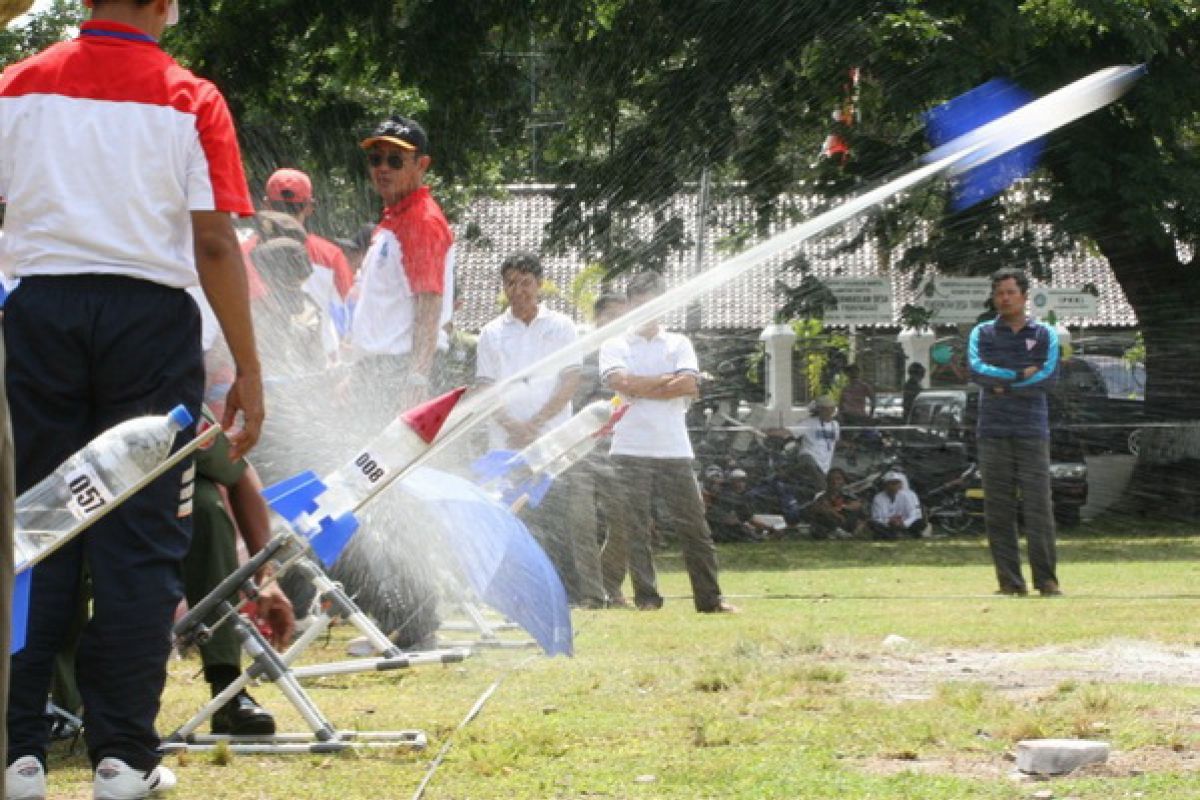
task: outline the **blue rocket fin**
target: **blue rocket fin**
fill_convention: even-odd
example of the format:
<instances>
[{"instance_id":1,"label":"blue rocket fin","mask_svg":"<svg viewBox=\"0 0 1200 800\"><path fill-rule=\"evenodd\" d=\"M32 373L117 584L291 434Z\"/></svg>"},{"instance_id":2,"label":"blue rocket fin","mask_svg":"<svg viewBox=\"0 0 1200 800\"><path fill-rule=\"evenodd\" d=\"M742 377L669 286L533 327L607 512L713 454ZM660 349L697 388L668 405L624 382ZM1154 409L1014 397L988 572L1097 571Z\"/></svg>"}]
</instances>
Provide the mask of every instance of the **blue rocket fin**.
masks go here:
<instances>
[{"instance_id":1,"label":"blue rocket fin","mask_svg":"<svg viewBox=\"0 0 1200 800\"><path fill-rule=\"evenodd\" d=\"M537 507L545 497L549 490L554 480L552 476L544 474L527 489L528 503L531 507Z\"/></svg>"},{"instance_id":2,"label":"blue rocket fin","mask_svg":"<svg viewBox=\"0 0 1200 800\"><path fill-rule=\"evenodd\" d=\"M28 620L33 568L17 573L14 577L10 620L11 624L10 635L10 655L23 649L25 645L28 626Z\"/></svg>"},{"instance_id":3,"label":"blue rocket fin","mask_svg":"<svg viewBox=\"0 0 1200 800\"><path fill-rule=\"evenodd\" d=\"M304 471L264 489L263 495L271 509L292 523L303 514L313 514L318 508L317 499L327 488L312 471ZM359 527L359 522L353 513L348 512L336 518L325 516L315 521L320 529L307 538L316 554L327 567L334 563Z\"/></svg>"},{"instance_id":4,"label":"blue rocket fin","mask_svg":"<svg viewBox=\"0 0 1200 800\"><path fill-rule=\"evenodd\" d=\"M287 520L294 520L302 513L312 513L316 508L316 499L326 488L312 471L305 471L263 489L262 493L269 506Z\"/></svg>"},{"instance_id":5,"label":"blue rocket fin","mask_svg":"<svg viewBox=\"0 0 1200 800\"><path fill-rule=\"evenodd\" d=\"M326 567L332 567L359 527L359 521L351 512L339 517L335 520L328 517L323 518L320 523L320 531L309 540L314 551Z\"/></svg>"},{"instance_id":6,"label":"blue rocket fin","mask_svg":"<svg viewBox=\"0 0 1200 800\"><path fill-rule=\"evenodd\" d=\"M925 116L927 135L933 148L939 147L1025 105L1035 98L1010 80L994 79L927 112ZM984 161L951 179L951 206L956 213L995 196L1017 180L1029 174L1035 167L1043 149L1043 142L1039 138L1000 156ZM980 160L988 157L985 150L979 156Z\"/></svg>"},{"instance_id":7,"label":"blue rocket fin","mask_svg":"<svg viewBox=\"0 0 1200 800\"><path fill-rule=\"evenodd\" d=\"M472 471L484 482L498 478L504 475L516 465L517 451L498 449L486 453L471 464Z\"/></svg>"}]
</instances>

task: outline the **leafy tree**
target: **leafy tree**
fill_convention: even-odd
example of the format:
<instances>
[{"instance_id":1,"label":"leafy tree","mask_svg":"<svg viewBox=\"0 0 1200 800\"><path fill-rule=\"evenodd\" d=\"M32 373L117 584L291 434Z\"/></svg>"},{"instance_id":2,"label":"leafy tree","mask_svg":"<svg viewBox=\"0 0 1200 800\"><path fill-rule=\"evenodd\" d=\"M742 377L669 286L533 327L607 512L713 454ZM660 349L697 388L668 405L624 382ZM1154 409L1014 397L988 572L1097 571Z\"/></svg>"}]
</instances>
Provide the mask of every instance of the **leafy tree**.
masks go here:
<instances>
[{"instance_id":1,"label":"leafy tree","mask_svg":"<svg viewBox=\"0 0 1200 800\"><path fill-rule=\"evenodd\" d=\"M346 231L375 214L376 202L368 186L359 142L381 118L395 111L419 118L430 134L435 169L432 173L454 205L452 187L488 186L514 177L513 145L520 147L529 105L528 68L521 55L530 48L532 4L507 0L447 5L416 0L357 0L340 4L313 0L197 0L184 4L182 25L167 34L166 46L192 68L215 81L225 93L238 120L252 186L259 186L277 165L295 165L308 170L320 184L319 193L341 212L335 225ZM521 149L516 160L517 170L528 160Z\"/></svg>"},{"instance_id":2,"label":"leafy tree","mask_svg":"<svg viewBox=\"0 0 1200 800\"><path fill-rule=\"evenodd\" d=\"M10 64L34 54L47 47L70 36L78 27L83 17L79 4L70 0L55 0L49 8L32 16L23 24L0 29L0 65ZM20 13L19 6L29 7L30 3L20 0L14 9ZM0 16L6 15L11 10L6 8Z\"/></svg>"}]
</instances>

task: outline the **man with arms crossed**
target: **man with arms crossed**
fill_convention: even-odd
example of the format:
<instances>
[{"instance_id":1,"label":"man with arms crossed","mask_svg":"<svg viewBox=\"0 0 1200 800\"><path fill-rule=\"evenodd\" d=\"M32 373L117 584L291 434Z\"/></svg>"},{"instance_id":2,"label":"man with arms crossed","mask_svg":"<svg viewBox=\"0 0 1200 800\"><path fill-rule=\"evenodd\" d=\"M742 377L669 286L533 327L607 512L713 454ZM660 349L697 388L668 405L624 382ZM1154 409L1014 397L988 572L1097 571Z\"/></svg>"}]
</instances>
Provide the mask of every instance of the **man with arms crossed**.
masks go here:
<instances>
[{"instance_id":1,"label":"man with arms crossed","mask_svg":"<svg viewBox=\"0 0 1200 800\"><path fill-rule=\"evenodd\" d=\"M600 370L604 381L631 404L624 417L615 425L611 449L617 489L605 559L621 562L620 553L626 549L637 608L644 610L660 609L664 601L658 590L651 543L652 502L663 502L665 520L682 541L684 560L692 586L694 606L701 613L735 613L737 608L723 600L719 585L716 555L699 488L692 470L693 453L686 429L685 415L689 402L698 395L699 368L694 349L686 336L664 330L656 319L604 343L600 353ZM642 273L632 277L626 290L631 310L662 293L663 287L658 274Z\"/></svg>"},{"instance_id":2,"label":"man with arms crossed","mask_svg":"<svg viewBox=\"0 0 1200 800\"><path fill-rule=\"evenodd\" d=\"M1059 342L1055 329L1026 315L1029 282L1023 270L1001 269L991 275L993 303L999 315L995 320L979 323L971 333L968 345L968 360L973 379L982 387L978 419L978 453L985 497L985 525L999 586L998 593L1018 596L1028 594L1021 570L1017 528L1018 506L1022 511L1034 587L1044 596L1061 595L1056 572L1056 548L1049 473L1049 433L1047 391L1055 382L1059 358Z\"/></svg>"},{"instance_id":3,"label":"man with arms crossed","mask_svg":"<svg viewBox=\"0 0 1200 800\"><path fill-rule=\"evenodd\" d=\"M6 272L23 280L5 306L4 336L9 357L6 372L15 438L16 490L29 488L101 432L133 416L165 413L181 402L198 418L204 382L199 309L185 290L199 279L229 344L237 368L222 422L231 427L240 411L243 428L231 434L233 458L247 452L257 440L263 417L262 391L240 251L229 215L253 213L231 117L217 88L180 67L159 47L157 39L179 11L172 0L92 0L93 12L77 37L7 69L0 79L0 191L9 201L0 260ZM162 765L155 723L165 679L173 613L183 593L179 564L189 548L193 465L186 460L38 566L34 579L26 647L12 657L7 724L9 743L6 795L9 800L44 797L47 726L43 715L52 665L77 606L81 572L86 564L94 585L93 615L81 635L78 662L89 758L95 768L94 797L103 799L141 798L174 785L173 774Z\"/></svg>"}]
</instances>

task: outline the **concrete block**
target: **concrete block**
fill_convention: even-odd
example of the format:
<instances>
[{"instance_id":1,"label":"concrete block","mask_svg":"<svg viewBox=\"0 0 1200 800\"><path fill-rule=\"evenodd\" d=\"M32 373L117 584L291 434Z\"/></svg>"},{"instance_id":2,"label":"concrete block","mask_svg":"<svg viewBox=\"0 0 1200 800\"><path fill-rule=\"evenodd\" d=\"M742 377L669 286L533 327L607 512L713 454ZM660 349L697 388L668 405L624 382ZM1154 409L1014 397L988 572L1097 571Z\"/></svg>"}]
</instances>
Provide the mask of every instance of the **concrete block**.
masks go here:
<instances>
[{"instance_id":1,"label":"concrete block","mask_svg":"<svg viewBox=\"0 0 1200 800\"><path fill-rule=\"evenodd\" d=\"M1085 765L1106 762L1110 751L1109 743L1100 741L1068 739L1021 740L1017 745L1017 769L1027 774L1048 775L1060 775L1069 773Z\"/></svg>"}]
</instances>

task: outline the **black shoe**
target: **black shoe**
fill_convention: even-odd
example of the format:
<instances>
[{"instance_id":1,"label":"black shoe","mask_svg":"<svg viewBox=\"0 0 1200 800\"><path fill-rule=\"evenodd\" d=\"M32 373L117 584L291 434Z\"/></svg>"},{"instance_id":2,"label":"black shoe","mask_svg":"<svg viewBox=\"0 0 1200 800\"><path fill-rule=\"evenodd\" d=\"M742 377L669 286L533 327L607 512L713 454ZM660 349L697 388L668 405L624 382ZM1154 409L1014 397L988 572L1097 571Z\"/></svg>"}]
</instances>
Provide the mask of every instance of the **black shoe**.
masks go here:
<instances>
[{"instance_id":1,"label":"black shoe","mask_svg":"<svg viewBox=\"0 0 1200 800\"><path fill-rule=\"evenodd\" d=\"M258 705L254 699L245 691L241 691L213 714L211 721L212 734L240 736L272 736L276 730L274 717L267 711Z\"/></svg>"},{"instance_id":2,"label":"black shoe","mask_svg":"<svg viewBox=\"0 0 1200 800\"><path fill-rule=\"evenodd\" d=\"M1063 592L1056 581L1050 580L1043 583L1043 584L1037 588L1041 595L1045 597L1062 596Z\"/></svg>"}]
</instances>

